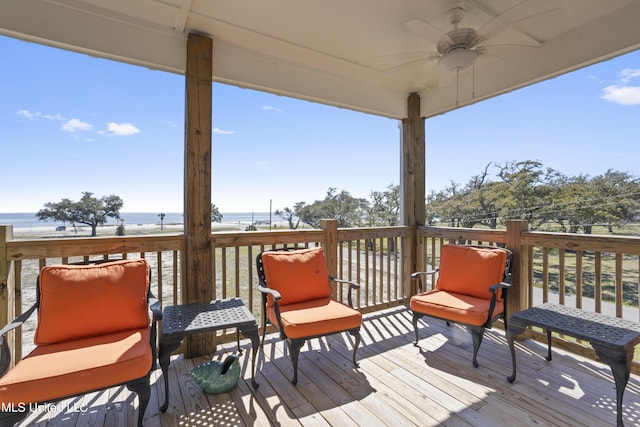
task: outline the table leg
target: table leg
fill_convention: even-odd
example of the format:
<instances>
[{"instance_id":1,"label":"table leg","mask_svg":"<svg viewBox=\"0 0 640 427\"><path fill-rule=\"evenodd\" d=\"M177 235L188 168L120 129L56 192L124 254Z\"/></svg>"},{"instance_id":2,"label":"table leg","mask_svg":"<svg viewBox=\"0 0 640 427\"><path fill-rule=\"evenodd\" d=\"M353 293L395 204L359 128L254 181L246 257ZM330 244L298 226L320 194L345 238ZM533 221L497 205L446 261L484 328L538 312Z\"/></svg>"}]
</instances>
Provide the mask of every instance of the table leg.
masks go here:
<instances>
[{"instance_id":1,"label":"table leg","mask_svg":"<svg viewBox=\"0 0 640 427\"><path fill-rule=\"evenodd\" d=\"M256 389L260 386L255 379L255 372L256 358L260 341L257 324L256 323L255 327L245 328L241 329L242 334L247 338L251 339L252 347L252 380L251 378L253 388Z\"/></svg>"},{"instance_id":2,"label":"table leg","mask_svg":"<svg viewBox=\"0 0 640 427\"><path fill-rule=\"evenodd\" d=\"M164 382L165 394L165 400L160 409L161 413L167 411L169 400L168 372L168 368L170 363L170 357L173 352L178 348L183 337L178 338L180 339L169 341L161 341L159 347L159 359L163 377Z\"/></svg>"},{"instance_id":3,"label":"table leg","mask_svg":"<svg viewBox=\"0 0 640 427\"><path fill-rule=\"evenodd\" d=\"M511 319L507 329L506 334L511 356L512 362L512 372L511 376L507 377L508 382L512 383L516 377L516 359L514 341L515 335L516 335L524 331L525 327L515 324Z\"/></svg>"},{"instance_id":4,"label":"table leg","mask_svg":"<svg viewBox=\"0 0 640 427\"><path fill-rule=\"evenodd\" d=\"M551 338L552 331L548 329L547 328L546 332L548 344L548 354L546 358L547 361L551 361L552 359L552 336Z\"/></svg>"},{"instance_id":5,"label":"table leg","mask_svg":"<svg viewBox=\"0 0 640 427\"><path fill-rule=\"evenodd\" d=\"M614 378L616 389L617 427L623 427L622 410L623 395L627 385L630 373L633 357L634 347L627 351L617 351L597 345L592 344L592 346L600 358L610 366Z\"/></svg>"}]
</instances>

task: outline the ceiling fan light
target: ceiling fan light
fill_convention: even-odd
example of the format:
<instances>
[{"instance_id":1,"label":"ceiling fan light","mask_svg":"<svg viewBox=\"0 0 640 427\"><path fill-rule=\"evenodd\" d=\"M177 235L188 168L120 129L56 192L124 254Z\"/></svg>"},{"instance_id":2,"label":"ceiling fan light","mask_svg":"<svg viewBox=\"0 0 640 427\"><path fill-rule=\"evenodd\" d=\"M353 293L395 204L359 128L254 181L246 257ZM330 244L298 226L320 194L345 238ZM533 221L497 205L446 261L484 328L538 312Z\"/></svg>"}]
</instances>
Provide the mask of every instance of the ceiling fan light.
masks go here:
<instances>
[{"instance_id":1,"label":"ceiling fan light","mask_svg":"<svg viewBox=\"0 0 640 427\"><path fill-rule=\"evenodd\" d=\"M474 63L478 55L475 51L462 47L453 49L441 56L438 62L439 67L444 70L449 72L452 71L459 71L469 67Z\"/></svg>"}]
</instances>

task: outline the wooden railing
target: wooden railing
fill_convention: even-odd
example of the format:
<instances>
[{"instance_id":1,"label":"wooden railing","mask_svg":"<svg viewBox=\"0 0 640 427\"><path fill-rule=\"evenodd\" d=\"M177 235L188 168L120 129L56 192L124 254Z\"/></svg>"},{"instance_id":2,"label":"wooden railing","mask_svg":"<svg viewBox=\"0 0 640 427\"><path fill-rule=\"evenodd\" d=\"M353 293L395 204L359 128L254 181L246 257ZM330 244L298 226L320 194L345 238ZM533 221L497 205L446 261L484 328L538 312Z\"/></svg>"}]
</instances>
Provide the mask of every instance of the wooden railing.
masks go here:
<instances>
[{"instance_id":1,"label":"wooden railing","mask_svg":"<svg viewBox=\"0 0 640 427\"><path fill-rule=\"evenodd\" d=\"M501 245L510 248L515 254L513 301L512 312L547 300L639 321L640 237L596 236L528 231L520 222L509 222L506 230L488 230L436 227L419 227L415 230L416 260L417 269L438 266L440 246L448 242ZM356 228L338 229L334 221L324 221L323 229L311 230L240 232L214 232L211 236L213 251L213 291L215 298L242 297L259 320L261 316L255 264L255 257L260 251L276 247L294 247L323 246L326 250L330 272L341 278L361 283L361 289L355 294L354 305L364 313L406 303L407 297L413 294L407 263L401 251L415 240L409 227ZM12 239L11 227L0 226L0 285L0 323L5 324L32 304L35 298L35 281L41 267L48 264L66 263L100 258L145 257L152 267L152 289L165 306L182 303L184 235L170 234L142 236L22 240ZM17 360L30 345L30 338L36 320L24 326L25 333L7 337ZM573 351L595 357L585 346L568 343ZM344 302L347 289L339 289L336 296ZM636 363L633 372L640 372Z\"/></svg>"},{"instance_id":2,"label":"wooden railing","mask_svg":"<svg viewBox=\"0 0 640 427\"><path fill-rule=\"evenodd\" d=\"M419 262L426 266L437 267L439 260L439 248L446 243L454 243L504 245L518 254L515 259L519 271L514 273L514 291L519 292L515 311L547 302L551 302L625 318L636 322L640 321L639 299L640 295L640 238L625 236L600 236L569 233L552 233L520 230L521 223L509 223L506 230L484 230L438 227L418 227ZM558 340L558 345L591 358L597 358L595 352L583 343L567 340ZM530 331L527 335L545 342L547 336L539 331ZM637 349L633 372L640 373L640 349ZM518 245L509 244L516 240Z\"/></svg>"},{"instance_id":3,"label":"wooden railing","mask_svg":"<svg viewBox=\"0 0 640 427\"><path fill-rule=\"evenodd\" d=\"M403 303L399 257L397 250L408 235L408 227L337 229L335 221L327 221L325 229L292 231L220 232L212 233L211 242L214 249L212 282L214 298L240 297L245 301L257 318L261 319L260 302L255 264L255 258L260 251L277 247L297 247L324 246L327 251L331 273L338 277L360 282L363 288L354 295L354 305L365 312ZM40 269L45 265L69 263L100 259L146 258L152 269L152 292L161 299L163 306L182 303L184 235L180 234L139 236L22 240L6 239L0 243L5 255L3 264L8 268L0 277L7 277L6 284L0 291L0 313L3 325L30 307L35 301L35 283ZM32 348L31 342L37 316L32 316L29 322L8 337L15 361ZM346 301L346 289L340 288L336 295L339 300ZM231 331L223 331L223 340L235 336ZM5 226L0 226L0 236L10 235Z\"/></svg>"},{"instance_id":4,"label":"wooden railing","mask_svg":"<svg viewBox=\"0 0 640 427\"><path fill-rule=\"evenodd\" d=\"M39 271L45 265L73 263L100 259L145 258L149 262L152 273L152 292L162 300L164 304L177 304L180 300L180 286L182 273L181 260L184 244L184 236L180 234L167 234L141 237L133 236L129 237L107 238L100 237L84 238L18 240L2 239L2 236L12 235L6 226L0 226L0 246L4 255L1 260L4 271L0 266L0 276L2 283L0 290L0 322L4 325L34 304L36 297L36 282ZM36 316L32 315L24 325L10 333L8 339L15 360L19 360L23 352L23 345L27 352L32 346L32 337L36 324Z\"/></svg>"}]
</instances>

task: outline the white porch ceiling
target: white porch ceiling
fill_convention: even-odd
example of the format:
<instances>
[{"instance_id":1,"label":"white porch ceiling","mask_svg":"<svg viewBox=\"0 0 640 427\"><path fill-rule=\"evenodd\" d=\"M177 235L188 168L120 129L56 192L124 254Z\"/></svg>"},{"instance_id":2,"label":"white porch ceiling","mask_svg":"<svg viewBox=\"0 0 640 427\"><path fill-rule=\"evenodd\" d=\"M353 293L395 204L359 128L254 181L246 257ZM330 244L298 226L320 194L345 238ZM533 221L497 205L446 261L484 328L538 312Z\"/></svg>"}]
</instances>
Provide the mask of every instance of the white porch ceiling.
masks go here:
<instances>
[{"instance_id":1,"label":"white porch ceiling","mask_svg":"<svg viewBox=\"0 0 640 427\"><path fill-rule=\"evenodd\" d=\"M231 0L3 0L0 4L0 34L93 55L176 73L184 74L186 59L186 37L191 32L211 36L214 41L213 80L393 118L406 118L407 96L414 91L421 96L423 117L429 117L629 52L640 48L640 0ZM481 53L474 66L459 72L442 72L435 59L426 59L436 48L436 40L454 27L447 19L447 10L461 6L466 12L459 26L474 28L480 35L491 34L485 54Z\"/></svg>"}]
</instances>

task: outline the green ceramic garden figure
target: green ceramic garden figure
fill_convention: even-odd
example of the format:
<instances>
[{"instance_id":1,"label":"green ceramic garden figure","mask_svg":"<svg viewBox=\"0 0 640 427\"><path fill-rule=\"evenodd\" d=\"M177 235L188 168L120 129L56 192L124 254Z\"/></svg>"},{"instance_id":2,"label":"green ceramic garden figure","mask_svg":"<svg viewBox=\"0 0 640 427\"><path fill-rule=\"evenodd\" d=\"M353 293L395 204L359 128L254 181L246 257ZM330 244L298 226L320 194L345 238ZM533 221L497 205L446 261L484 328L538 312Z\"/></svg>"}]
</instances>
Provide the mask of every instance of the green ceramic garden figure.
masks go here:
<instances>
[{"instance_id":1,"label":"green ceramic garden figure","mask_svg":"<svg viewBox=\"0 0 640 427\"><path fill-rule=\"evenodd\" d=\"M233 388L238 382L240 375L239 355L234 354L227 356L223 362L215 360L206 362L191 369L190 373L195 382L206 392L212 394L219 394L227 392Z\"/></svg>"}]
</instances>

